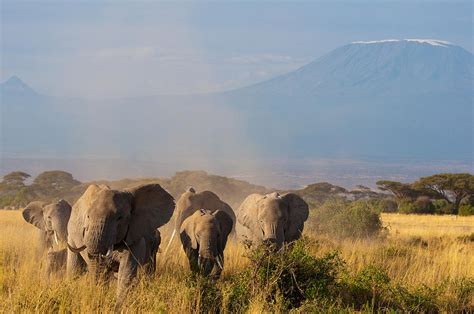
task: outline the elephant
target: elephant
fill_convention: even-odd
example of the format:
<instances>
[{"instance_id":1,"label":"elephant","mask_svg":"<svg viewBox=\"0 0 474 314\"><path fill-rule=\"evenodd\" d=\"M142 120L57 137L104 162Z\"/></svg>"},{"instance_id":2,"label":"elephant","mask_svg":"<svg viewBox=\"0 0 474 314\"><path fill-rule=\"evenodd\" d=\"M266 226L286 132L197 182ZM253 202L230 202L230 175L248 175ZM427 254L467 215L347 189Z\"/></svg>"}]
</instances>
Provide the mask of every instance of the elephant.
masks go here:
<instances>
[{"instance_id":1,"label":"elephant","mask_svg":"<svg viewBox=\"0 0 474 314\"><path fill-rule=\"evenodd\" d=\"M176 204L176 216L175 225L170 239L165 251L166 254L172 242L176 233L179 232L183 221L197 211L203 209L212 212L219 210L228 214L233 221L231 230L233 231L235 227L236 217L234 211L227 203L223 201L214 193L210 191L204 191L197 193L194 188L191 187L181 195Z\"/></svg>"},{"instance_id":2,"label":"elephant","mask_svg":"<svg viewBox=\"0 0 474 314\"><path fill-rule=\"evenodd\" d=\"M266 194L267 195L253 194L249 195L242 203L236 212L238 224L237 231L239 238L250 241L257 244L261 243L272 244L277 248L281 248L284 243L289 243L296 240L300 237L304 227L304 223L307 219L309 214L309 209L307 203L300 197L293 193L289 193L281 195L277 192Z\"/></svg>"},{"instance_id":3,"label":"elephant","mask_svg":"<svg viewBox=\"0 0 474 314\"><path fill-rule=\"evenodd\" d=\"M71 212L71 206L66 200L61 200L49 204L45 202L37 201L30 202L23 210L22 215L25 221L37 227L39 231L39 238L40 246L39 251L40 255L46 254L46 272L48 276L61 271L65 269L67 252L66 250L67 232L67 226Z\"/></svg>"},{"instance_id":4,"label":"elephant","mask_svg":"<svg viewBox=\"0 0 474 314\"><path fill-rule=\"evenodd\" d=\"M205 276L211 275L214 278L218 278L223 270L224 262L224 251L227 241L228 236L232 230L233 222L232 218L226 212L219 210L213 212L204 210L198 210L184 220L180 229L180 236L183 248L189 261L190 267L193 273L200 273Z\"/></svg>"},{"instance_id":5,"label":"elephant","mask_svg":"<svg viewBox=\"0 0 474 314\"><path fill-rule=\"evenodd\" d=\"M147 270L154 270L156 255L160 241L159 233L157 229L169 221L173 213L175 206L174 198L158 184L148 184L120 191L113 190L104 185L90 185L73 206L68 226L68 236L67 273L70 278L87 269L96 280L105 272L115 272L118 280L116 294L118 302L123 300L132 281L136 276L138 267L143 266Z\"/></svg>"}]
</instances>

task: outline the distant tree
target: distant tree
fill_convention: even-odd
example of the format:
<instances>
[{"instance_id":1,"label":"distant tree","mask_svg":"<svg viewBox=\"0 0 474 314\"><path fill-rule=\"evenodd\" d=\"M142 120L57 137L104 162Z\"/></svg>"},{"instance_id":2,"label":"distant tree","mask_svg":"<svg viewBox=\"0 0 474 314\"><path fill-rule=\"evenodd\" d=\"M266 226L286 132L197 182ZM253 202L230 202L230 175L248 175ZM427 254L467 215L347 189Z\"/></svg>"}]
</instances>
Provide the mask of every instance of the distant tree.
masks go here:
<instances>
[{"instance_id":1,"label":"distant tree","mask_svg":"<svg viewBox=\"0 0 474 314\"><path fill-rule=\"evenodd\" d=\"M52 171L46 171L38 175L34 180L32 186L36 192L45 196L52 196L57 195L73 188L81 183L73 178L72 174L67 172L58 170Z\"/></svg>"},{"instance_id":2,"label":"distant tree","mask_svg":"<svg viewBox=\"0 0 474 314\"><path fill-rule=\"evenodd\" d=\"M443 174L438 174L427 177L422 177L412 185L417 189L429 191L438 197L444 199L453 205L453 214L458 214L460 203L465 198L472 197L474 194L474 176L468 173L441 173Z\"/></svg>"},{"instance_id":3,"label":"distant tree","mask_svg":"<svg viewBox=\"0 0 474 314\"><path fill-rule=\"evenodd\" d=\"M355 187L357 190L370 192L371 190L372 189L368 187L363 185L356 185L356 187Z\"/></svg>"},{"instance_id":4,"label":"distant tree","mask_svg":"<svg viewBox=\"0 0 474 314\"><path fill-rule=\"evenodd\" d=\"M23 187L25 186L24 181L30 177L32 177L30 175L24 172L19 171L15 171L3 176L3 179L2 184L11 187Z\"/></svg>"},{"instance_id":5,"label":"distant tree","mask_svg":"<svg viewBox=\"0 0 474 314\"><path fill-rule=\"evenodd\" d=\"M419 191L415 190L410 184L403 183L395 181L383 180L376 182L377 185L380 190L384 191L388 191L392 193L398 200L407 199L414 199L419 196Z\"/></svg>"}]
</instances>

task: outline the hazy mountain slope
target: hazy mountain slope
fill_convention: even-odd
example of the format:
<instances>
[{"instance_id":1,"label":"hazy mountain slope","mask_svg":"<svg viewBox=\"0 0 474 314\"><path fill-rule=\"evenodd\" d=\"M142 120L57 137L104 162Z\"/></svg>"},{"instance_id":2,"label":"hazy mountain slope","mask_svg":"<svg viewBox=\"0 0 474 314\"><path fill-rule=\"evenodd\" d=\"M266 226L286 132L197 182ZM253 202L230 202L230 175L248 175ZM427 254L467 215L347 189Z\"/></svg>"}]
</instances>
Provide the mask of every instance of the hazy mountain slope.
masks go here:
<instances>
[{"instance_id":1,"label":"hazy mountain slope","mask_svg":"<svg viewBox=\"0 0 474 314\"><path fill-rule=\"evenodd\" d=\"M462 48L442 41L424 40L391 40L385 41L352 43L336 49L298 70L262 83L223 93L209 95L169 96L99 100L54 98L38 94L16 77L1 85L2 151L12 153L63 156L118 156L131 159L171 161L183 164L182 168L204 168L203 163L192 163L197 159L213 165L236 158L252 160L278 159L329 157L356 158L362 157L472 160L473 138L473 55Z\"/></svg>"},{"instance_id":2,"label":"hazy mountain slope","mask_svg":"<svg viewBox=\"0 0 474 314\"><path fill-rule=\"evenodd\" d=\"M331 95L336 97L345 95L358 96L371 96L397 94L417 94L438 92L457 93L472 92L473 68L473 55L461 47L440 41L408 40L387 40L389 41L357 42L340 47L295 71L255 85L244 88L239 91L245 93L269 94L302 97Z\"/></svg>"},{"instance_id":3,"label":"hazy mountain slope","mask_svg":"<svg viewBox=\"0 0 474 314\"><path fill-rule=\"evenodd\" d=\"M435 159L472 157L473 93L473 55L462 48L445 42L420 40L393 40L389 41L354 43L340 47L298 70L258 84L227 93L227 101L247 113L249 133L255 136L256 141L267 147L263 150L276 154L285 146L290 155L318 155L349 157L360 156L403 157Z\"/></svg>"}]
</instances>

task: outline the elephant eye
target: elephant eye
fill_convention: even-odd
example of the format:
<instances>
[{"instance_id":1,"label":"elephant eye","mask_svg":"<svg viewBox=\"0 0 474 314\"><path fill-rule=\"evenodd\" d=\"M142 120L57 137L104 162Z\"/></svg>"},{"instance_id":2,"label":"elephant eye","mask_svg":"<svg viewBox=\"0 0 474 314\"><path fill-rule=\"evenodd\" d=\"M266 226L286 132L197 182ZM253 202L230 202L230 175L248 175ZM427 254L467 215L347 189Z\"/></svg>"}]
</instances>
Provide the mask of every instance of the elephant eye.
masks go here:
<instances>
[{"instance_id":1,"label":"elephant eye","mask_svg":"<svg viewBox=\"0 0 474 314\"><path fill-rule=\"evenodd\" d=\"M120 216L116 219L118 220L122 220L123 218L123 216Z\"/></svg>"}]
</instances>

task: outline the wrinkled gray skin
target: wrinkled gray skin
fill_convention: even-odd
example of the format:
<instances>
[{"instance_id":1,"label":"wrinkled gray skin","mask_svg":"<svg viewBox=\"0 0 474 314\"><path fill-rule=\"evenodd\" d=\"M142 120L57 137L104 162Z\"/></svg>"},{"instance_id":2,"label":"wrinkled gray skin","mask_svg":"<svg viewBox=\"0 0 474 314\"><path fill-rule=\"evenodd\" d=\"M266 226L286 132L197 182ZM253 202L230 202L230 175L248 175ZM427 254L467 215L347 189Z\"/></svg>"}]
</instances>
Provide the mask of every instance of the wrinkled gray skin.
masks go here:
<instances>
[{"instance_id":1,"label":"wrinkled gray skin","mask_svg":"<svg viewBox=\"0 0 474 314\"><path fill-rule=\"evenodd\" d=\"M65 200L61 200L50 204L44 202L36 201L30 203L23 209L22 214L25 220L39 229L40 255L46 254L46 272L48 276L61 271L65 269L67 250L66 252L67 230L67 225L70 217L71 207Z\"/></svg>"},{"instance_id":2,"label":"wrinkled gray skin","mask_svg":"<svg viewBox=\"0 0 474 314\"><path fill-rule=\"evenodd\" d=\"M156 253L160 243L160 236L157 228L168 222L172 215L175 205L172 196L157 184L150 184L123 191L112 190L106 186L91 185L72 208L71 216L68 226L68 241L67 272L70 277L86 269L97 279L103 273L115 271L118 279L117 294L118 303L122 302L128 288L136 274L138 266L143 266L150 272L155 270Z\"/></svg>"},{"instance_id":3,"label":"wrinkled gray skin","mask_svg":"<svg viewBox=\"0 0 474 314\"><path fill-rule=\"evenodd\" d=\"M183 248L188 258L191 270L195 273L200 273L205 276L211 276L215 278L219 278L224 266L224 251L227 241L228 236L232 229L233 221L229 215L225 212L218 210L212 213L208 211L200 210L183 220L180 230L180 236Z\"/></svg>"},{"instance_id":4,"label":"wrinkled gray skin","mask_svg":"<svg viewBox=\"0 0 474 314\"><path fill-rule=\"evenodd\" d=\"M176 215L174 230L165 251L166 253L173 240L176 233L180 231L181 226L184 220L195 213L197 211L203 209L212 213L218 210L226 212L233 222L231 230L234 231L234 229L236 218L234 211L227 203L223 201L214 193L210 191L204 191L197 193L194 188L191 187L181 195L176 204L175 217Z\"/></svg>"},{"instance_id":5,"label":"wrinkled gray skin","mask_svg":"<svg viewBox=\"0 0 474 314\"><path fill-rule=\"evenodd\" d=\"M277 248L281 248L284 243L288 243L298 239L300 237L304 227L304 223L308 217L309 211L307 203L298 195L291 193L281 195L275 192L267 195L251 194L245 199L236 212L238 222L237 227L238 236L243 240L249 240L255 243L262 243L274 244Z\"/></svg>"}]
</instances>

